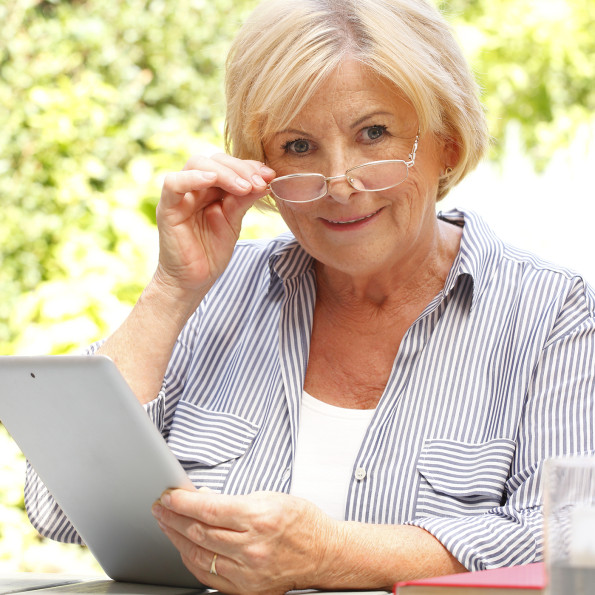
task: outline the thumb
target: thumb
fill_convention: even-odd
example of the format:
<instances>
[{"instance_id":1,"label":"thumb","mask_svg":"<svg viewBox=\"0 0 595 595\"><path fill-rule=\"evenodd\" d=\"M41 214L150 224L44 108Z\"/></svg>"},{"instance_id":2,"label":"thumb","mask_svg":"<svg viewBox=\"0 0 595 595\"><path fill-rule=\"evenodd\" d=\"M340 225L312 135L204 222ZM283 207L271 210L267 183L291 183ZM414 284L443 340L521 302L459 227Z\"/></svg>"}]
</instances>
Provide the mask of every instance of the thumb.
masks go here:
<instances>
[{"instance_id":1,"label":"thumb","mask_svg":"<svg viewBox=\"0 0 595 595\"><path fill-rule=\"evenodd\" d=\"M243 218L249 209L260 199L267 195L267 190L264 189L245 196L226 195L222 201L221 209L224 216L232 227L238 231L241 227Z\"/></svg>"}]
</instances>

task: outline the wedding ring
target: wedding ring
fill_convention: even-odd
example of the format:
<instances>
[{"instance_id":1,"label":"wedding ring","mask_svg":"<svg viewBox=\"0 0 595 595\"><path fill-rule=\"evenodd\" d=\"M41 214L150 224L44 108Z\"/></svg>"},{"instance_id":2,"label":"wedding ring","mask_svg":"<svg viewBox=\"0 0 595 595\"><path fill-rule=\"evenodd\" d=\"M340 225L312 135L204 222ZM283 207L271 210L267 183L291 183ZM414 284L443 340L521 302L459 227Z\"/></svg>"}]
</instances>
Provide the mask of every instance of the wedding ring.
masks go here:
<instances>
[{"instance_id":1,"label":"wedding ring","mask_svg":"<svg viewBox=\"0 0 595 595\"><path fill-rule=\"evenodd\" d=\"M215 553L212 560L210 569L209 573L214 575L217 576L216 565L217 553Z\"/></svg>"}]
</instances>

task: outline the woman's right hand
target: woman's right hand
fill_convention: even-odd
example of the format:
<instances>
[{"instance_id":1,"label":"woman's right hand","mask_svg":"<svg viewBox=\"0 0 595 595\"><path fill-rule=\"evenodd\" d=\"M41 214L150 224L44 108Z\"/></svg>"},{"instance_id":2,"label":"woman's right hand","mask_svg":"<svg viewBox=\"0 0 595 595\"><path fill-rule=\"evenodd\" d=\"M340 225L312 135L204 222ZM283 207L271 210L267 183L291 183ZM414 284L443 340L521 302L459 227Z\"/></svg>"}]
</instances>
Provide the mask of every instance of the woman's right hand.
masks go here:
<instances>
[{"instance_id":1,"label":"woman's right hand","mask_svg":"<svg viewBox=\"0 0 595 595\"><path fill-rule=\"evenodd\" d=\"M164 181L161 198L157 208L157 224L159 232L159 261L154 280L178 297L204 295L227 266L239 236L243 216L256 200L266 195L266 186L275 177L275 172L258 161L242 160L223 154L216 154L209 158L196 156L191 158L182 171L168 174Z\"/></svg>"}]
</instances>

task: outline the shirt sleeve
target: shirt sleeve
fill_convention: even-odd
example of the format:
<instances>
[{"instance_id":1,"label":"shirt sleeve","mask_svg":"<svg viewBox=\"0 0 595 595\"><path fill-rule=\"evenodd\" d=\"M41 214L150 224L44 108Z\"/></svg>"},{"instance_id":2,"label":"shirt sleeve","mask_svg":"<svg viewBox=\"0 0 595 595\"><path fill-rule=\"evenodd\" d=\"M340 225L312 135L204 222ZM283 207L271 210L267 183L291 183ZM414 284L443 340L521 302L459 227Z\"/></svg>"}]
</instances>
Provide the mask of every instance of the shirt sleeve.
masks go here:
<instances>
[{"instance_id":1,"label":"shirt sleeve","mask_svg":"<svg viewBox=\"0 0 595 595\"><path fill-rule=\"evenodd\" d=\"M595 320L593 314L593 294L589 287L580 282L571 291L561 311L537 362L526 394L525 408L516 439L516 449L501 506L475 516L417 518L408 523L423 528L432 534L470 571L542 561L544 552L543 462L550 457L593 453L595 446L594 430L595 408Z\"/></svg>"}]
</instances>

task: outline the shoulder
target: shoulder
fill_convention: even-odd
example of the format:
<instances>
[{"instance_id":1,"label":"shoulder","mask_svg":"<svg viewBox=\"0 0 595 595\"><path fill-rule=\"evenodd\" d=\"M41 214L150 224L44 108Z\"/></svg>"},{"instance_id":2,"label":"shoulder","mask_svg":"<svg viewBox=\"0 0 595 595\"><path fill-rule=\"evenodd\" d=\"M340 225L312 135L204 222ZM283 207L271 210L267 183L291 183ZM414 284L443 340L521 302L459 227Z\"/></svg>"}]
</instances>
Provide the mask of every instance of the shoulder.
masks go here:
<instances>
[{"instance_id":1,"label":"shoulder","mask_svg":"<svg viewBox=\"0 0 595 595\"><path fill-rule=\"evenodd\" d=\"M503 269L509 269L516 272L520 282L532 296L542 295L545 300L560 303L560 307L566 310L570 308L574 312L582 310L587 317L595 320L595 290L581 273L563 265L549 261L531 252L503 242Z\"/></svg>"},{"instance_id":2,"label":"shoulder","mask_svg":"<svg viewBox=\"0 0 595 595\"><path fill-rule=\"evenodd\" d=\"M461 271L469 274L473 279L475 296L505 291L515 293L526 305L541 308L556 304L561 308L570 301L574 310L582 310L588 317L595 318L595 290L580 273L569 268L543 258L528 250L520 248L502 240L478 214L467 210L453 210L439 215L442 219L464 227L460 253L460 265Z\"/></svg>"}]
</instances>

